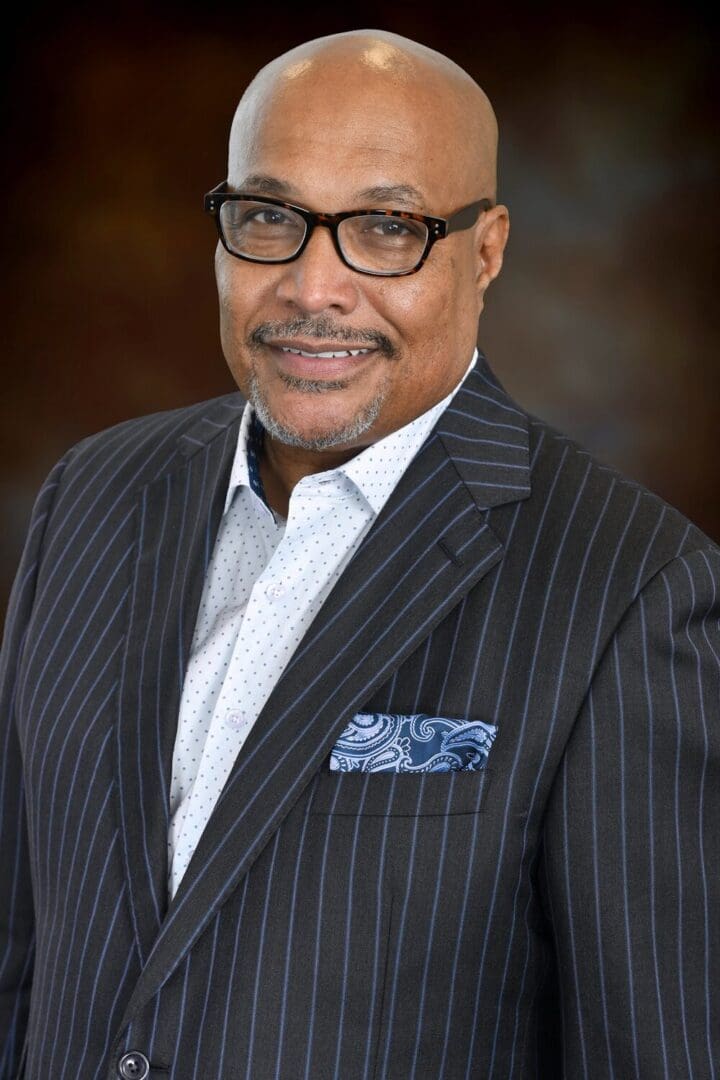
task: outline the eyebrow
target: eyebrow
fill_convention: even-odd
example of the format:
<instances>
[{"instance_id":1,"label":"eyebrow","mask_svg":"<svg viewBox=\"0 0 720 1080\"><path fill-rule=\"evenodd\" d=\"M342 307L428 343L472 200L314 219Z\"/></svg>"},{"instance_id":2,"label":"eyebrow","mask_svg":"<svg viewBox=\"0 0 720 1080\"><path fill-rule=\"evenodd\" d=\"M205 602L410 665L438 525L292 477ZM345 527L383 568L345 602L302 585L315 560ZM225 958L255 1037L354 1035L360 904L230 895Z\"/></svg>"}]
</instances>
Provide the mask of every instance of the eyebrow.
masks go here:
<instances>
[{"instance_id":1,"label":"eyebrow","mask_svg":"<svg viewBox=\"0 0 720 1080\"><path fill-rule=\"evenodd\" d=\"M270 176L258 174L252 174L245 177L240 184L236 186L228 184L229 190L244 191L250 193L261 194L283 198L288 198L292 193L292 187L283 181Z\"/></svg>"},{"instance_id":2,"label":"eyebrow","mask_svg":"<svg viewBox=\"0 0 720 1080\"><path fill-rule=\"evenodd\" d=\"M358 192L358 198L379 204L388 202L403 203L409 207L424 207L425 201L421 192L411 185L400 184L398 185L378 185L369 187Z\"/></svg>"},{"instance_id":3,"label":"eyebrow","mask_svg":"<svg viewBox=\"0 0 720 1080\"><path fill-rule=\"evenodd\" d=\"M354 201L371 204L380 208L389 203L403 204L407 208L424 208L425 200L420 190L408 184L386 185L381 184L368 187L357 192ZM262 174L250 174L236 187L228 185L229 190L245 191L249 193L260 194L290 200L294 197L294 190L291 185L275 177Z\"/></svg>"}]
</instances>

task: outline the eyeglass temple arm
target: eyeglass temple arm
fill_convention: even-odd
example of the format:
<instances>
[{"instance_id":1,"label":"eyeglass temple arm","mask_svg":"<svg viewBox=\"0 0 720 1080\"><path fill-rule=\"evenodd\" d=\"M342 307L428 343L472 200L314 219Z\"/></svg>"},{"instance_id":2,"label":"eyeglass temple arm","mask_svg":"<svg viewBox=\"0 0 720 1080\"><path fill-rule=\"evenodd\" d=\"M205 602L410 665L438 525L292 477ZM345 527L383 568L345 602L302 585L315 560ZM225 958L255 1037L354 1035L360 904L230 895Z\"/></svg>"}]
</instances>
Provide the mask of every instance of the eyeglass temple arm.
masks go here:
<instances>
[{"instance_id":1,"label":"eyeglass temple arm","mask_svg":"<svg viewBox=\"0 0 720 1080\"><path fill-rule=\"evenodd\" d=\"M490 199L484 198L469 205L451 216L447 221L446 236L452 232L464 230L474 225L480 213L490 209L493 205Z\"/></svg>"}]
</instances>

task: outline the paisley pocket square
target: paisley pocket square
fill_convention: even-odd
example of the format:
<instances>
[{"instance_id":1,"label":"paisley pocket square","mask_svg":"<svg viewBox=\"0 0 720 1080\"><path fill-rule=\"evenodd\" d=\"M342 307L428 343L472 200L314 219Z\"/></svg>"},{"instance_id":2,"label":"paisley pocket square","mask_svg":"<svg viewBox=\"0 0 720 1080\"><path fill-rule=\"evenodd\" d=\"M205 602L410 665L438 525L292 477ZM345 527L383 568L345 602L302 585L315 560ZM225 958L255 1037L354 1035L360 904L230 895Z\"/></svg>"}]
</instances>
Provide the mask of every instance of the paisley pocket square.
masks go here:
<instances>
[{"instance_id":1,"label":"paisley pocket square","mask_svg":"<svg viewBox=\"0 0 720 1080\"><path fill-rule=\"evenodd\" d=\"M378 713L357 713L333 748L330 757L330 769L334 771L407 772L476 771L484 768L497 731L497 726L480 721L469 721L422 714L409 715Z\"/></svg>"}]
</instances>

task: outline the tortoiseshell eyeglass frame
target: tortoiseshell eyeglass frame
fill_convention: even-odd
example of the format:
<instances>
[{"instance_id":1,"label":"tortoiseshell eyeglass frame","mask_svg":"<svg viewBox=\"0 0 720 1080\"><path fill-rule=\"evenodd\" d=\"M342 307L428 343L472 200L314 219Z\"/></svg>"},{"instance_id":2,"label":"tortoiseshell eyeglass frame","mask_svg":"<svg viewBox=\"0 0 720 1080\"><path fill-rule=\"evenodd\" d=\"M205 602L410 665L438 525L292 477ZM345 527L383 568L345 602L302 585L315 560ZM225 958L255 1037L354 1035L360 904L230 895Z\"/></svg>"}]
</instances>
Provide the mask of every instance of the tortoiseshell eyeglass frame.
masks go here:
<instances>
[{"instance_id":1,"label":"tortoiseshell eyeglass frame","mask_svg":"<svg viewBox=\"0 0 720 1080\"><path fill-rule=\"evenodd\" d=\"M321 225L330 230L335 248L342 261L353 270L374 276L404 276L415 273L422 267L435 243L454 232L469 228L475 224L481 212L485 212L494 205L490 199L484 198L462 207L445 219L403 210L393 210L373 208L348 211L333 214L312 212L303 207L271 197L245 192L227 192L227 181L223 181L204 196L204 210L215 218L220 240L226 251L235 257L259 264L276 264L294 261L302 254L316 226ZM385 216L421 222L427 227L428 234L424 249L416 265L409 269L398 271L381 271L362 268L350 262L343 251L338 238L338 226L346 219L368 214ZM220 218L220 209L225 201L251 201L292 210L306 222L306 232L298 249L290 256L280 259L261 259L239 253L229 247L224 234Z\"/></svg>"}]
</instances>

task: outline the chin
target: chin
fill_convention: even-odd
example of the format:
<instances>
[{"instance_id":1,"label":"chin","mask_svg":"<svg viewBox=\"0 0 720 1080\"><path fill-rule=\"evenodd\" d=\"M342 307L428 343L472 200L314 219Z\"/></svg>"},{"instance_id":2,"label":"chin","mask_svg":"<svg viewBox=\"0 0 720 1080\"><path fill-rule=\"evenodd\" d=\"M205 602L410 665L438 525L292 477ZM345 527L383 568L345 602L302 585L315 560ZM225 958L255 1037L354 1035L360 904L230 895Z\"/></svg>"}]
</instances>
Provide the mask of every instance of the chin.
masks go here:
<instances>
[{"instance_id":1,"label":"chin","mask_svg":"<svg viewBox=\"0 0 720 1080\"><path fill-rule=\"evenodd\" d=\"M385 399L385 394L380 393L354 411L349 411L344 416L340 410L333 410L334 415L330 415L323 394L318 398L316 410L309 410L307 400L303 400L303 408L296 411L277 407L268 399L257 379L253 376L250 381L248 396L261 422L272 438L285 444L311 450L321 450L353 444L373 427L378 417ZM317 413L313 419L307 415L309 411Z\"/></svg>"},{"instance_id":2,"label":"chin","mask_svg":"<svg viewBox=\"0 0 720 1080\"><path fill-rule=\"evenodd\" d=\"M290 446L317 451L352 445L372 426L372 420L368 423L351 420L345 423L325 424L312 424L292 423L258 411L258 415L267 432L273 439Z\"/></svg>"}]
</instances>

